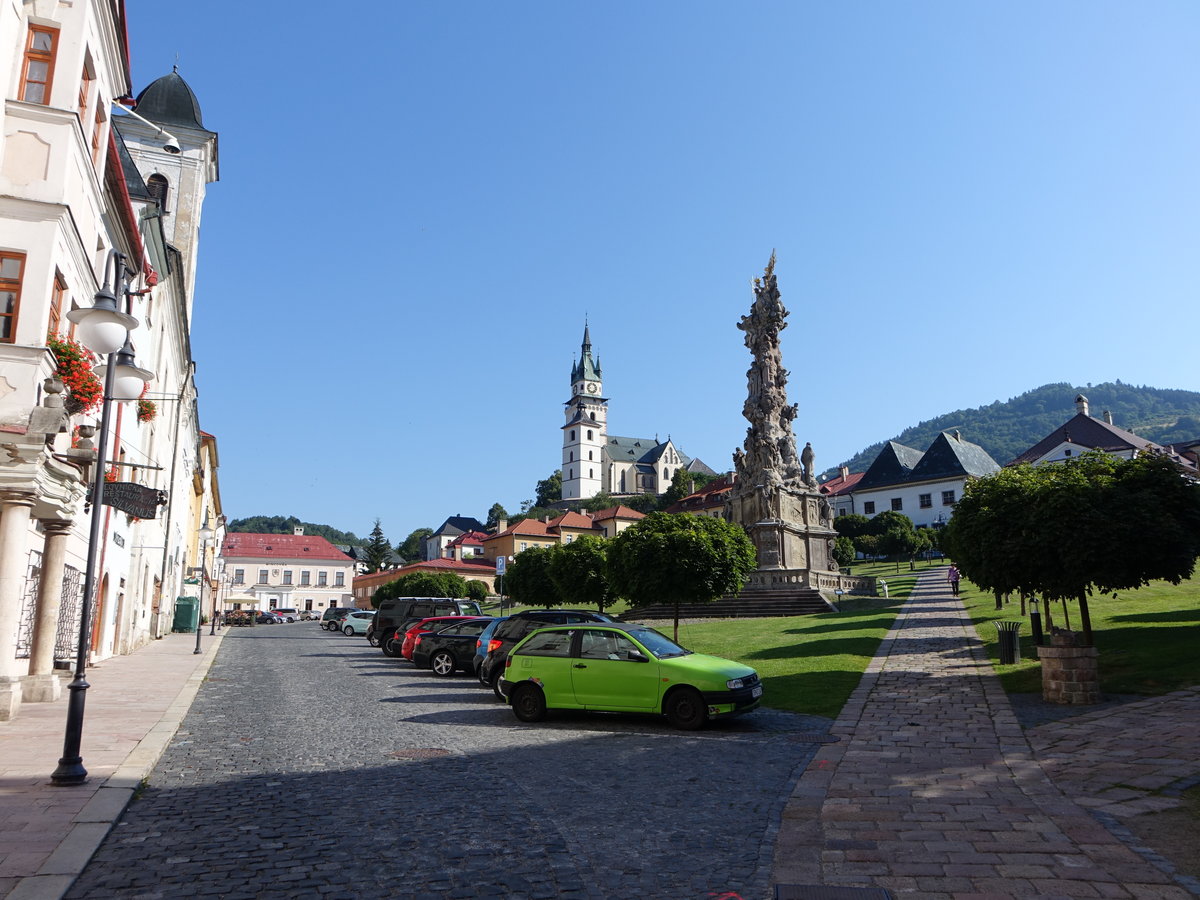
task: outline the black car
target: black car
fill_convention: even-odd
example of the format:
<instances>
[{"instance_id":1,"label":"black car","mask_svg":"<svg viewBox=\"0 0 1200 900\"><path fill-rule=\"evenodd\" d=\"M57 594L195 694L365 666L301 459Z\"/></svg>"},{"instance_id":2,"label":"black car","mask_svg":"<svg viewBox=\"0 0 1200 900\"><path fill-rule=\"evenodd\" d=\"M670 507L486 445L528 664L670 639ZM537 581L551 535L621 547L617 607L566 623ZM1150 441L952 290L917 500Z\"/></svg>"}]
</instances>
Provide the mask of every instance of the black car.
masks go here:
<instances>
[{"instance_id":1,"label":"black car","mask_svg":"<svg viewBox=\"0 0 1200 900\"><path fill-rule=\"evenodd\" d=\"M405 626L421 619L437 616L455 616L459 615L482 616L482 611L477 601L450 598L414 597L386 598L379 603L375 619L367 634L371 646L378 646L386 656L396 657L400 655L402 641L393 641L398 636L402 638Z\"/></svg>"},{"instance_id":2,"label":"black car","mask_svg":"<svg viewBox=\"0 0 1200 900\"><path fill-rule=\"evenodd\" d=\"M486 617L451 624L446 627L418 635L412 651L412 663L419 668L429 668L436 676L449 677L457 670L472 671L477 638L494 619Z\"/></svg>"},{"instance_id":3,"label":"black car","mask_svg":"<svg viewBox=\"0 0 1200 900\"><path fill-rule=\"evenodd\" d=\"M503 699L499 684L509 652L513 646L534 630L553 625L586 622L618 622L617 618L604 613L582 610L528 610L514 614L498 626L490 639L487 654L478 672L480 682L491 687L498 698Z\"/></svg>"}]
</instances>

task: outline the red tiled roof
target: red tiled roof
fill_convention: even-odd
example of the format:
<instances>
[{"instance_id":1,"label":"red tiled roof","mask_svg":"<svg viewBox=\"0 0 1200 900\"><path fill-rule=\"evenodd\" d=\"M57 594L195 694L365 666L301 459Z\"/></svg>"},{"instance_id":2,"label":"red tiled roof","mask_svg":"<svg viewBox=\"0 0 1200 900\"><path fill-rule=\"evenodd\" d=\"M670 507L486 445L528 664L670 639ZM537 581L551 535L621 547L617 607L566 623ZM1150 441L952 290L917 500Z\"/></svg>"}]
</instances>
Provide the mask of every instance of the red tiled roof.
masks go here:
<instances>
[{"instance_id":1,"label":"red tiled roof","mask_svg":"<svg viewBox=\"0 0 1200 900\"><path fill-rule=\"evenodd\" d=\"M618 505L591 513L592 520L596 522L614 518L621 518L635 520L645 518L645 514L622 505Z\"/></svg>"},{"instance_id":2,"label":"red tiled roof","mask_svg":"<svg viewBox=\"0 0 1200 900\"><path fill-rule=\"evenodd\" d=\"M353 564L351 560L324 538L316 535L289 535L231 532L226 534L222 551L223 557L242 557L262 559L321 559L340 562L348 565Z\"/></svg>"},{"instance_id":3,"label":"red tiled roof","mask_svg":"<svg viewBox=\"0 0 1200 900\"><path fill-rule=\"evenodd\" d=\"M352 580L355 587L383 584L415 572L424 571L447 571L467 577L489 576L495 574L495 563L483 561L476 562L466 560L460 561L449 558L440 558L433 560L415 562L399 568L358 576Z\"/></svg>"},{"instance_id":4,"label":"red tiled roof","mask_svg":"<svg viewBox=\"0 0 1200 900\"><path fill-rule=\"evenodd\" d=\"M489 536L483 532L471 531L460 535L450 542L449 546L474 545L481 545L482 541Z\"/></svg>"},{"instance_id":5,"label":"red tiled roof","mask_svg":"<svg viewBox=\"0 0 1200 900\"><path fill-rule=\"evenodd\" d=\"M515 535L549 536L549 525L537 518L527 518L496 534L487 536L485 540L490 541L502 536Z\"/></svg>"},{"instance_id":6,"label":"red tiled roof","mask_svg":"<svg viewBox=\"0 0 1200 900\"><path fill-rule=\"evenodd\" d=\"M552 520L549 524L549 528L553 529L562 527L589 530L594 530L598 527L590 516L571 511L567 511L562 515Z\"/></svg>"},{"instance_id":7,"label":"red tiled roof","mask_svg":"<svg viewBox=\"0 0 1200 900\"><path fill-rule=\"evenodd\" d=\"M821 484L820 489L821 492L831 496L838 495L850 491L865 476L865 472L853 473L844 478L840 475Z\"/></svg>"}]
</instances>

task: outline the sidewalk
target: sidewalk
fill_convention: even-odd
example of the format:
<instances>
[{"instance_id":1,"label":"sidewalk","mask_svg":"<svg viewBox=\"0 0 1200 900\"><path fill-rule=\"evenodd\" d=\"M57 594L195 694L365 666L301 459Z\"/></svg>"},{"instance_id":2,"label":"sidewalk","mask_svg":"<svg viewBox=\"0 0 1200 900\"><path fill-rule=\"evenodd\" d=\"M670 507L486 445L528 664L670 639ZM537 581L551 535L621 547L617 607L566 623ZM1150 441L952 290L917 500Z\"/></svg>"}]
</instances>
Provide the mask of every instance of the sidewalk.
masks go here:
<instances>
[{"instance_id":1,"label":"sidewalk","mask_svg":"<svg viewBox=\"0 0 1200 900\"><path fill-rule=\"evenodd\" d=\"M1125 844L1084 807L1096 802L1075 792L1080 785L1063 782L1067 795L1048 778L1069 770L1071 749L1060 744L1044 766L1035 756L960 601L948 594L943 569L924 573L831 732L840 742L822 746L800 779L785 809L775 855L774 879L781 898L855 893L864 900L886 896L884 890L933 900L1038 897L1190 898L1192 894ZM1103 717L1061 728L1075 738L1074 752L1094 732L1130 747L1139 742L1139 723L1120 719L1125 734L1113 736ZM1174 738L1194 752L1200 738L1200 724L1195 720L1179 724ZM1174 767L1179 761L1167 752L1164 764ZM811 888L826 885L824 895Z\"/></svg>"},{"instance_id":2,"label":"sidewalk","mask_svg":"<svg viewBox=\"0 0 1200 900\"><path fill-rule=\"evenodd\" d=\"M89 670L81 754L90 779L83 785L69 788L50 785L49 778L62 755L68 692L56 703L25 703L15 720L0 724L0 896L18 900L56 900L65 893L158 760L183 719L216 654L224 632L211 636L202 628L200 655L194 654L195 634L169 634L127 656L106 659Z\"/></svg>"}]
</instances>

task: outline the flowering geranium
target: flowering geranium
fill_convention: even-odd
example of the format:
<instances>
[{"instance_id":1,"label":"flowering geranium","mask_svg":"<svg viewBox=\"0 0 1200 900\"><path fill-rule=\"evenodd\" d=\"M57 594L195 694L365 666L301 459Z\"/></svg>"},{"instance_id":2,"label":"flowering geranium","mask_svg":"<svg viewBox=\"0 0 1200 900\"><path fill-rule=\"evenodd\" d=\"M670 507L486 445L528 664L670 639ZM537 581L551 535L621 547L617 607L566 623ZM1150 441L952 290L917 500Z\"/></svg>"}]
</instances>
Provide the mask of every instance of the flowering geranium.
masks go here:
<instances>
[{"instance_id":1,"label":"flowering geranium","mask_svg":"<svg viewBox=\"0 0 1200 900\"><path fill-rule=\"evenodd\" d=\"M104 479L106 483L115 483L118 479L118 474L115 467L111 467L106 470Z\"/></svg>"},{"instance_id":2,"label":"flowering geranium","mask_svg":"<svg viewBox=\"0 0 1200 900\"><path fill-rule=\"evenodd\" d=\"M55 357L58 377L66 387L69 393L69 397L78 412L87 412L96 408L101 402L103 395L103 386L92 368L97 357L75 340L58 335L50 335L47 340L47 345Z\"/></svg>"},{"instance_id":3,"label":"flowering geranium","mask_svg":"<svg viewBox=\"0 0 1200 900\"><path fill-rule=\"evenodd\" d=\"M156 405L153 400L139 399L137 403L137 419L141 422L148 422L155 418L157 411Z\"/></svg>"}]
</instances>

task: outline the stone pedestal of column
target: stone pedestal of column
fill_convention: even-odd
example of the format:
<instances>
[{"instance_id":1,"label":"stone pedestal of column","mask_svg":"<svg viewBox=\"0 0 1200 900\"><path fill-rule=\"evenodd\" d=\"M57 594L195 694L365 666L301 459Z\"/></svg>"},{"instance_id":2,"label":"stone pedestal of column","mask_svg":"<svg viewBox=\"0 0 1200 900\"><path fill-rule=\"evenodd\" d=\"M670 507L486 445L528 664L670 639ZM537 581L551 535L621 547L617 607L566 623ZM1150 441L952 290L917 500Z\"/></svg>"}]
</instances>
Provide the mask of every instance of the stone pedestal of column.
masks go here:
<instances>
[{"instance_id":1,"label":"stone pedestal of column","mask_svg":"<svg viewBox=\"0 0 1200 900\"><path fill-rule=\"evenodd\" d=\"M6 721L15 717L22 701L24 676L28 674L28 661L16 658L17 634L26 574L30 515L35 498L33 494L25 491L7 491L0 495L0 721Z\"/></svg>"}]
</instances>

